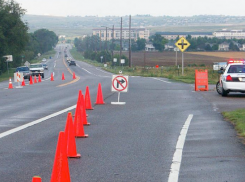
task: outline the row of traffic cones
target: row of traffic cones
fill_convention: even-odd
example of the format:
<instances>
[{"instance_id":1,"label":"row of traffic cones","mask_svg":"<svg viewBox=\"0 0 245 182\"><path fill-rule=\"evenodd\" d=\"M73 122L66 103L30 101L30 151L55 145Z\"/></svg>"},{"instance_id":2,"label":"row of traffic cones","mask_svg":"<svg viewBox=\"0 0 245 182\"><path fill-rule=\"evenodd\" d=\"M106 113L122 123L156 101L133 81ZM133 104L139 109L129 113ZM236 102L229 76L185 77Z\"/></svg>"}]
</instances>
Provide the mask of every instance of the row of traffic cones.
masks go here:
<instances>
[{"instance_id":1,"label":"row of traffic cones","mask_svg":"<svg viewBox=\"0 0 245 182\"><path fill-rule=\"evenodd\" d=\"M38 83L42 81L41 78L40 74L39 74L38 78L38 82L35 74L34 78L34 82L31 75L30 77L29 85L31 85L35 83ZM9 80L9 85L8 89L13 89L13 87L12 82L10 77ZM52 72L51 75L50 81L54 81L54 76ZM25 84L24 77L23 80L21 84L21 86L26 86ZM76 76L74 71L73 74L73 79L76 79ZM63 72L62 75L62 80L65 80L65 77Z\"/></svg>"},{"instance_id":2,"label":"row of traffic cones","mask_svg":"<svg viewBox=\"0 0 245 182\"><path fill-rule=\"evenodd\" d=\"M65 131L61 131L59 134L56 150L54 162L53 169L51 177L51 182L71 182L68 162L68 158L81 158L81 154L77 153L76 142L75 138L87 138L88 136L84 131L84 125L91 125L87 121L86 110L93 110L90 98L89 87L86 87L85 100L81 90L79 90L76 108L75 111L74 123L73 120L72 113L70 112L68 113L66 122ZM100 82L98 88L97 98L95 104L104 104L103 95ZM41 182L41 177L37 176L34 176L32 182Z\"/></svg>"}]
</instances>

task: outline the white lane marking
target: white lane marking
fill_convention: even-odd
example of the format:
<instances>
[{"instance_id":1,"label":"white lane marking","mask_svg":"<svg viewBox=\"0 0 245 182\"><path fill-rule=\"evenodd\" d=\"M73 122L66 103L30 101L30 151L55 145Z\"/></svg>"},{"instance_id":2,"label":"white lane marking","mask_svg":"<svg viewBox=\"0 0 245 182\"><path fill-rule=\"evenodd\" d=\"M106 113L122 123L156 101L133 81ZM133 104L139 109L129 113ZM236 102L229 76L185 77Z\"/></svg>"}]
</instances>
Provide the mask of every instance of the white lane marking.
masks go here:
<instances>
[{"instance_id":1,"label":"white lane marking","mask_svg":"<svg viewBox=\"0 0 245 182\"><path fill-rule=\"evenodd\" d=\"M90 74L93 74L87 70L83 68L82 67L83 70Z\"/></svg>"},{"instance_id":2,"label":"white lane marking","mask_svg":"<svg viewBox=\"0 0 245 182\"><path fill-rule=\"evenodd\" d=\"M49 115L45 117L39 119L26 124L15 128L7 131L0 134L0 138L2 138L17 132L32 126L34 125L42 122L49 119L64 113L76 108L76 105L75 105L73 106L72 106L63 110L57 112Z\"/></svg>"},{"instance_id":3,"label":"white lane marking","mask_svg":"<svg viewBox=\"0 0 245 182\"><path fill-rule=\"evenodd\" d=\"M156 78L151 78L162 82L168 83L172 83L170 82L166 81Z\"/></svg>"},{"instance_id":4,"label":"white lane marking","mask_svg":"<svg viewBox=\"0 0 245 182\"><path fill-rule=\"evenodd\" d=\"M172 163L168 180L168 182L178 182L179 173L182 159L182 155L185 141L188 130L192 119L193 118L193 114L190 114L187 119L180 133L180 135L177 142L176 149L176 150L173 157Z\"/></svg>"},{"instance_id":5,"label":"white lane marking","mask_svg":"<svg viewBox=\"0 0 245 182\"><path fill-rule=\"evenodd\" d=\"M112 73L109 73L103 70L96 68L98 70L104 73L110 74Z\"/></svg>"},{"instance_id":6,"label":"white lane marking","mask_svg":"<svg viewBox=\"0 0 245 182\"><path fill-rule=\"evenodd\" d=\"M77 63L76 67L77 65L80 69L81 68Z\"/></svg>"}]
</instances>

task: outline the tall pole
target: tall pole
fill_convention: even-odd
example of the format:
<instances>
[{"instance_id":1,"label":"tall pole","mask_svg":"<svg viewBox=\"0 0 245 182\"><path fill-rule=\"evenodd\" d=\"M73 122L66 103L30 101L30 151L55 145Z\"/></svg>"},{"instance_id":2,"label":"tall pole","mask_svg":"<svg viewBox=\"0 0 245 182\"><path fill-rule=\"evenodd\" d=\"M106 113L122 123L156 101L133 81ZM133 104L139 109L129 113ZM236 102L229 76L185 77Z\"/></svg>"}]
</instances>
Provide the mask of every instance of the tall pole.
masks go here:
<instances>
[{"instance_id":1,"label":"tall pole","mask_svg":"<svg viewBox=\"0 0 245 182\"><path fill-rule=\"evenodd\" d=\"M177 47L176 49L176 67L177 65Z\"/></svg>"},{"instance_id":2,"label":"tall pole","mask_svg":"<svg viewBox=\"0 0 245 182\"><path fill-rule=\"evenodd\" d=\"M131 14L129 17L129 67L131 67Z\"/></svg>"},{"instance_id":3,"label":"tall pole","mask_svg":"<svg viewBox=\"0 0 245 182\"><path fill-rule=\"evenodd\" d=\"M108 50L107 45L107 26L106 29L106 50L105 48L106 52Z\"/></svg>"},{"instance_id":4,"label":"tall pole","mask_svg":"<svg viewBox=\"0 0 245 182\"><path fill-rule=\"evenodd\" d=\"M113 24L112 31L112 60L114 57L114 51L113 53L114 49L114 26Z\"/></svg>"},{"instance_id":5,"label":"tall pole","mask_svg":"<svg viewBox=\"0 0 245 182\"><path fill-rule=\"evenodd\" d=\"M101 29L100 32L100 51L102 51L101 42Z\"/></svg>"},{"instance_id":6,"label":"tall pole","mask_svg":"<svg viewBox=\"0 0 245 182\"><path fill-rule=\"evenodd\" d=\"M184 73L184 52L182 52L182 77Z\"/></svg>"},{"instance_id":7,"label":"tall pole","mask_svg":"<svg viewBox=\"0 0 245 182\"><path fill-rule=\"evenodd\" d=\"M146 67L146 50L144 50L144 70Z\"/></svg>"},{"instance_id":8,"label":"tall pole","mask_svg":"<svg viewBox=\"0 0 245 182\"><path fill-rule=\"evenodd\" d=\"M120 35L120 53L119 64L121 62L122 50L122 16L121 18L121 22Z\"/></svg>"}]
</instances>

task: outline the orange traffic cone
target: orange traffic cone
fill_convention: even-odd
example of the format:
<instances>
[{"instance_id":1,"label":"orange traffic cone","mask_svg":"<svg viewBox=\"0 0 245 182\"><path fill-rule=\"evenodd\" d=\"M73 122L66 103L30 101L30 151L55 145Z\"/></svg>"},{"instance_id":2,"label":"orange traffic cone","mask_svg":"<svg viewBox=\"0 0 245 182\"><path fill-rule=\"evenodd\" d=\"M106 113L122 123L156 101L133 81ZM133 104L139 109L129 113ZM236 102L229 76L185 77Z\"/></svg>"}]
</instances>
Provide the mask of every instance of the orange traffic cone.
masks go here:
<instances>
[{"instance_id":1,"label":"orange traffic cone","mask_svg":"<svg viewBox=\"0 0 245 182\"><path fill-rule=\"evenodd\" d=\"M30 76L29 83L29 85L32 85L33 83L32 76Z\"/></svg>"},{"instance_id":2,"label":"orange traffic cone","mask_svg":"<svg viewBox=\"0 0 245 182\"><path fill-rule=\"evenodd\" d=\"M34 83L37 83L37 79L35 74L34 79Z\"/></svg>"},{"instance_id":3,"label":"orange traffic cone","mask_svg":"<svg viewBox=\"0 0 245 182\"><path fill-rule=\"evenodd\" d=\"M42 182L42 180L40 176L34 176L32 180L32 182Z\"/></svg>"},{"instance_id":4,"label":"orange traffic cone","mask_svg":"<svg viewBox=\"0 0 245 182\"><path fill-rule=\"evenodd\" d=\"M54 81L53 73L51 73L51 79L49 80Z\"/></svg>"},{"instance_id":5,"label":"orange traffic cone","mask_svg":"<svg viewBox=\"0 0 245 182\"><path fill-rule=\"evenodd\" d=\"M63 72L62 75L62 80L65 80L65 77Z\"/></svg>"},{"instance_id":6,"label":"orange traffic cone","mask_svg":"<svg viewBox=\"0 0 245 182\"><path fill-rule=\"evenodd\" d=\"M12 82L10 77L9 80L9 85L8 89L13 89L13 87Z\"/></svg>"},{"instance_id":7,"label":"orange traffic cone","mask_svg":"<svg viewBox=\"0 0 245 182\"><path fill-rule=\"evenodd\" d=\"M76 76L74 71L73 74L73 79L76 79Z\"/></svg>"},{"instance_id":8,"label":"orange traffic cone","mask_svg":"<svg viewBox=\"0 0 245 182\"><path fill-rule=\"evenodd\" d=\"M84 97L81 93L80 101L81 113L82 121L83 125L89 125L91 124L87 122L87 117L85 105Z\"/></svg>"},{"instance_id":9,"label":"orange traffic cone","mask_svg":"<svg viewBox=\"0 0 245 182\"><path fill-rule=\"evenodd\" d=\"M40 73L38 77L38 82L41 82L41 78Z\"/></svg>"},{"instance_id":10,"label":"orange traffic cone","mask_svg":"<svg viewBox=\"0 0 245 182\"><path fill-rule=\"evenodd\" d=\"M93 110L90 98L89 88L87 85L86 89L85 98L85 108L88 110Z\"/></svg>"},{"instance_id":11,"label":"orange traffic cone","mask_svg":"<svg viewBox=\"0 0 245 182\"><path fill-rule=\"evenodd\" d=\"M81 156L81 155L77 153L76 146L75 136L74 129L74 125L72 119L72 114L73 113L69 112L67 118L67 122L65 130L65 133L67 141L67 157L74 158L80 158Z\"/></svg>"},{"instance_id":12,"label":"orange traffic cone","mask_svg":"<svg viewBox=\"0 0 245 182\"><path fill-rule=\"evenodd\" d=\"M81 113L81 101L80 103L81 97L80 99L81 95L81 93L79 90L79 97L78 99L76 108L75 113L75 119L74 123L75 129L75 136L78 137L87 138L88 136L89 135L85 134L84 129Z\"/></svg>"},{"instance_id":13,"label":"orange traffic cone","mask_svg":"<svg viewBox=\"0 0 245 182\"><path fill-rule=\"evenodd\" d=\"M21 86L26 86L25 83L24 76L23 78L23 82L22 80Z\"/></svg>"},{"instance_id":14,"label":"orange traffic cone","mask_svg":"<svg viewBox=\"0 0 245 182\"><path fill-rule=\"evenodd\" d=\"M67 146L65 137L65 133L60 131L59 136L56 151L54 162L53 169L51 177L51 182L69 182L71 181L70 178L69 168L67 156Z\"/></svg>"},{"instance_id":15,"label":"orange traffic cone","mask_svg":"<svg viewBox=\"0 0 245 182\"><path fill-rule=\"evenodd\" d=\"M101 87L101 85L99 82L97 96L96 103L94 104L105 104L103 99L103 95Z\"/></svg>"}]
</instances>

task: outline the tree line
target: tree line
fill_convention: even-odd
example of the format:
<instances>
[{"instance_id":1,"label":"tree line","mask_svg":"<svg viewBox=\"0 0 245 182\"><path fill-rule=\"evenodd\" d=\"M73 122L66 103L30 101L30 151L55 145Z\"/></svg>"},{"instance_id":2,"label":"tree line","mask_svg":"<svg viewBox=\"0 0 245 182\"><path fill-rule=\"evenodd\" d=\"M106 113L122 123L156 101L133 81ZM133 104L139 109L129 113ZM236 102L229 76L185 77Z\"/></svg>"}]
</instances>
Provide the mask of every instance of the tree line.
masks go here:
<instances>
[{"instance_id":1,"label":"tree line","mask_svg":"<svg viewBox=\"0 0 245 182\"><path fill-rule=\"evenodd\" d=\"M22 56L24 59L29 61L36 57L38 53L44 53L52 49L52 47L56 45L58 41L58 37L54 32L44 29L37 30L33 33L28 33L28 22L23 22L21 18L25 14L26 10L21 8L21 6L13 0L8 1L0 0L0 68L1 72L5 72L7 69L4 56L7 55L13 55L14 61L9 63L10 67L16 67L22 65Z\"/></svg>"}]
</instances>

